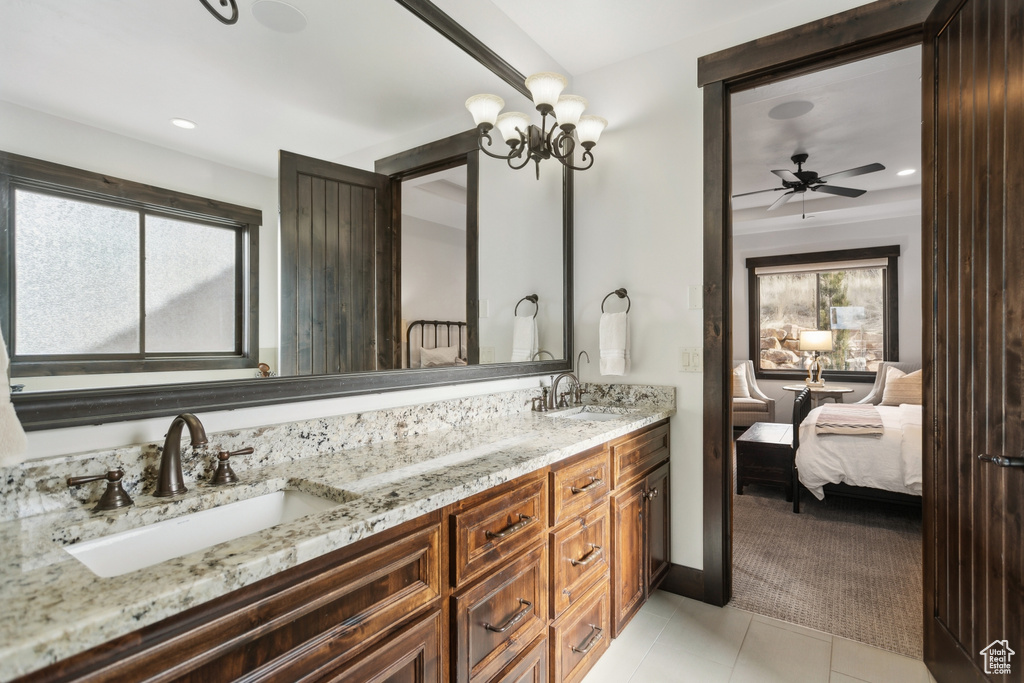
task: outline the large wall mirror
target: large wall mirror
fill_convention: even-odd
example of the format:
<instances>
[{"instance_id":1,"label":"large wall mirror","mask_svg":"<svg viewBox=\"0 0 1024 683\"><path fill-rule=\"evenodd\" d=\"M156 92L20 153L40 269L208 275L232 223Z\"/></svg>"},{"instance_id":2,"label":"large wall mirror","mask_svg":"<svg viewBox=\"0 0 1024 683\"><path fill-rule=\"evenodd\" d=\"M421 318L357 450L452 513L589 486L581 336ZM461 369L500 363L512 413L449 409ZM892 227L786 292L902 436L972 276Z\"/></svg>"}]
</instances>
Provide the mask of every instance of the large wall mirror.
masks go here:
<instances>
[{"instance_id":1,"label":"large wall mirror","mask_svg":"<svg viewBox=\"0 0 1024 683\"><path fill-rule=\"evenodd\" d=\"M261 212L254 301L246 302L256 325L246 367L210 370L17 375L11 383L26 385L13 399L26 428L37 429L167 415L183 410L211 410L557 372L571 367L572 175L555 162L518 172L480 154L471 167L448 163L435 170L389 173L401 186L401 247L390 286L395 300L391 360L333 373L329 363L297 373L281 367L282 323L293 285L282 283L279 162L280 150L367 172L397 159L413 169L417 151L443 140L471 140L464 99L478 92L496 92L514 109L533 110L514 71L427 2L415 0L338 3L262 0L239 0L240 22L223 27L198 2L101 0L79 7L56 0L0 0L7 19L0 28L0 59L10 66L0 74L0 151ZM438 354L407 349L419 321L464 322L466 338L411 342L416 346L458 348L458 363L423 361ZM537 329L537 340L525 355L516 349L517 314ZM381 299L380 286L352 291L350 300L371 306ZM374 334L344 340L346 351L368 342L379 350L383 338L377 325ZM256 378L255 362L266 362L277 377ZM175 117L194 121L194 130L174 127ZM465 219L475 212L477 224L471 232ZM3 278L8 284L18 277L13 268ZM197 291L193 298L202 307L205 293Z\"/></svg>"}]
</instances>

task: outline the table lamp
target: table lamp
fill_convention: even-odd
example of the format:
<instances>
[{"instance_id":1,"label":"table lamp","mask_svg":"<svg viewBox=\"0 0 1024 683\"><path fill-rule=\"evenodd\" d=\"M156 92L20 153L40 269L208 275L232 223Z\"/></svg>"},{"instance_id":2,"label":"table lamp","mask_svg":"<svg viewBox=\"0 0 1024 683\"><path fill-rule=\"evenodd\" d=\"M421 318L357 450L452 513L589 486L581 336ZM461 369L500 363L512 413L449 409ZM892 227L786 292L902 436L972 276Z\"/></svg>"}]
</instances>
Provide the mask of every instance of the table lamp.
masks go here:
<instances>
[{"instance_id":1,"label":"table lamp","mask_svg":"<svg viewBox=\"0 0 1024 683\"><path fill-rule=\"evenodd\" d=\"M822 377L823 369L820 357L820 351L833 351L833 340L831 330L806 330L800 332L798 340L798 350L803 351L811 351L815 353L814 358L808 369L808 376L804 383L810 386L823 386L824 382Z\"/></svg>"}]
</instances>

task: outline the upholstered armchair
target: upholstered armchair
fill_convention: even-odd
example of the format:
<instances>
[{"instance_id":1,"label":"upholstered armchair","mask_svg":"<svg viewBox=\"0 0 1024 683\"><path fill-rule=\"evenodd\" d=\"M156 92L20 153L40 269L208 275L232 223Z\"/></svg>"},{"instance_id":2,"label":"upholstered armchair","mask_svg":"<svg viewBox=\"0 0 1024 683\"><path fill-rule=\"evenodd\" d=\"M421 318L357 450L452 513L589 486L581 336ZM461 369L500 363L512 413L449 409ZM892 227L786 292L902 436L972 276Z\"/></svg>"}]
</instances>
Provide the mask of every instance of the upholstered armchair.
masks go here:
<instances>
[{"instance_id":1,"label":"upholstered armchair","mask_svg":"<svg viewBox=\"0 0 1024 683\"><path fill-rule=\"evenodd\" d=\"M753 362L749 360L734 360L733 365L735 376L732 383L733 405L733 422L734 428L746 428L757 422L775 422L775 407L776 401L763 393L758 386L754 374ZM745 382L746 392L741 391ZM740 376L745 380L740 382Z\"/></svg>"},{"instance_id":2,"label":"upholstered armchair","mask_svg":"<svg viewBox=\"0 0 1024 683\"><path fill-rule=\"evenodd\" d=\"M886 373L887 368L893 367L909 374L922 368L922 363L902 362L882 362L878 368L875 381L869 393L862 399L856 402L860 404L868 404L877 405L881 403L884 393Z\"/></svg>"}]
</instances>

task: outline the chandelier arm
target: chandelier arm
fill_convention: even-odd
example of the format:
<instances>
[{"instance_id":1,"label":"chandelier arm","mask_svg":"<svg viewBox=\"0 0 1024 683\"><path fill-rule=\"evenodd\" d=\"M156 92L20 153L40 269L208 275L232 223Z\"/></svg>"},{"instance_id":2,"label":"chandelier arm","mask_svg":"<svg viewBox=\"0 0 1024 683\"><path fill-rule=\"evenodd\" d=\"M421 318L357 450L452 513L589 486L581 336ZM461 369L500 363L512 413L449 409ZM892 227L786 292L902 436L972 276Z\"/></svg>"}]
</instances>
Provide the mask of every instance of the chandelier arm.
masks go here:
<instances>
[{"instance_id":1,"label":"chandelier arm","mask_svg":"<svg viewBox=\"0 0 1024 683\"><path fill-rule=\"evenodd\" d=\"M507 160L509 167L514 170L518 170L524 168L530 161L532 157L528 154L522 155L523 157L522 163L518 165L513 164L512 159L516 157L509 157Z\"/></svg>"},{"instance_id":2,"label":"chandelier arm","mask_svg":"<svg viewBox=\"0 0 1024 683\"><path fill-rule=\"evenodd\" d=\"M478 141L478 146L481 151L490 157L503 160L508 160L519 157L522 153L523 148L522 144L517 148L512 148L508 154L504 155L493 153L487 149L494 144L490 134L486 132L481 132ZM486 147L484 143L485 138L487 142Z\"/></svg>"},{"instance_id":3,"label":"chandelier arm","mask_svg":"<svg viewBox=\"0 0 1024 683\"><path fill-rule=\"evenodd\" d=\"M213 7L208 0L199 0L217 20L226 25L231 25L236 23L238 19L238 10L236 0L220 0L219 4L223 7L230 7L232 11L230 16L226 17Z\"/></svg>"},{"instance_id":4,"label":"chandelier arm","mask_svg":"<svg viewBox=\"0 0 1024 683\"><path fill-rule=\"evenodd\" d=\"M583 161L587 161L589 157L589 163L584 166L575 166L561 158L558 159L562 164L564 166L573 170L581 171L586 170L593 166L594 162L594 157L590 151L586 150L581 158Z\"/></svg>"},{"instance_id":5,"label":"chandelier arm","mask_svg":"<svg viewBox=\"0 0 1024 683\"><path fill-rule=\"evenodd\" d=\"M576 149L577 144L574 138L569 134L567 135L563 130L559 135L551 146L551 155L560 161L571 159ZM559 154L557 150L564 146L568 146L568 150L564 154Z\"/></svg>"}]
</instances>

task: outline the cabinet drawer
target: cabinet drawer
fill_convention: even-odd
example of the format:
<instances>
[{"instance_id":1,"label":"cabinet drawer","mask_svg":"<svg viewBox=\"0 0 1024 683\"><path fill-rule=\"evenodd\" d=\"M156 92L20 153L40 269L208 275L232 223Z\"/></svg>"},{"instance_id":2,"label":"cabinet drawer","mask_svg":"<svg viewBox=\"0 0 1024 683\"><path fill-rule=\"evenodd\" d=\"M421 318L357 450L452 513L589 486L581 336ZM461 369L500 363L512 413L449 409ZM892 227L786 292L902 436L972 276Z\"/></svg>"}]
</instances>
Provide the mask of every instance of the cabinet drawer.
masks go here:
<instances>
[{"instance_id":1,"label":"cabinet drawer","mask_svg":"<svg viewBox=\"0 0 1024 683\"><path fill-rule=\"evenodd\" d=\"M492 681L492 683L549 683L548 654L548 642L546 634L540 637L521 655Z\"/></svg>"},{"instance_id":2,"label":"cabinet drawer","mask_svg":"<svg viewBox=\"0 0 1024 683\"><path fill-rule=\"evenodd\" d=\"M454 585L458 587L495 566L502 560L542 540L547 530L547 493L546 478L541 476L517 482L507 489L486 491L467 500L452 516L452 529L453 557L452 568Z\"/></svg>"},{"instance_id":3,"label":"cabinet drawer","mask_svg":"<svg viewBox=\"0 0 1024 683\"><path fill-rule=\"evenodd\" d=\"M574 519L568 521L550 534L551 590L551 617L556 618L585 594L586 590L605 575L609 567L608 560L611 548L609 541L608 504L607 500Z\"/></svg>"},{"instance_id":4,"label":"cabinet drawer","mask_svg":"<svg viewBox=\"0 0 1024 683\"><path fill-rule=\"evenodd\" d=\"M564 521L582 513L603 499L609 493L611 481L609 451L603 446L594 452L576 459L569 465L556 465L549 474L551 491L552 509L552 524L557 526Z\"/></svg>"},{"instance_id":5,"label":"cabinet drawer","mask_svg":"<svg viewBox=\"0 0 1024 683\"><path fill-rule=\"evenodd\" d=\"M613 486L619 488L640 476L657 464L669 457L669 424L665 422L654 426L638 434L630 435L612 445L612 465L614 477Z\"/></svg>"},{"instance_id":6,"label":"cabinet drawer","mask_svg":"<svg viewBox=\"0 0 1024 683\"><path fill-rule=\"evenodd\" d=\"M454 680L460 683L489 680L511 662L539 636L543 634L547 623L544 611L547 597L546 546L540 545L452 599L452 610L454 629L451 639L454 656Z\"/></svg>"},{"instance_id":7,"label":"cabinet drawer","mask_svg":"<svg viewBox=\"0 0 1024 683\"><path fill-rule=\"evenodd\" d=\"M334 683L443 683L442 619L440 610L436 610L408 627L359 661L321 675L304 677L303 682ZM281 671L275 680L300 680L286 676L286 672Z\"/></svg>"},{"instance_id":8,"label":"cabinet drawer","mask_svg":"<svg viewBox=\"0 0 1024 683\"><path fill-rule=\"evenodd\" d=\"M592 589L575 605L550 626L549 640L551 644L551 661L553 680L562 683L575 683L580 681L607 649L610 641L610 612L608 583L606 579Z\"/></svg>"}]
</instances>

